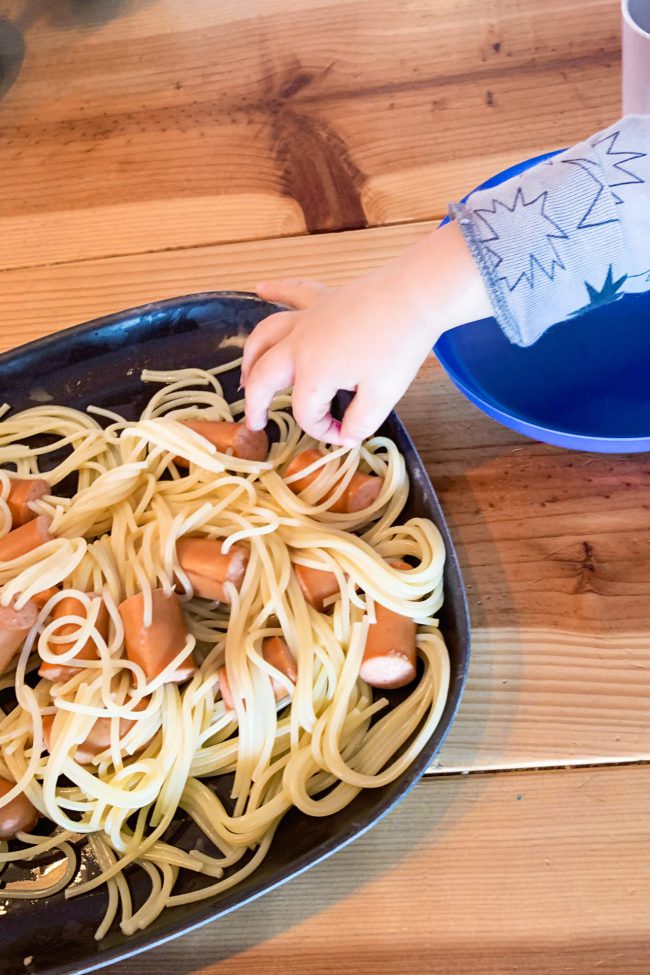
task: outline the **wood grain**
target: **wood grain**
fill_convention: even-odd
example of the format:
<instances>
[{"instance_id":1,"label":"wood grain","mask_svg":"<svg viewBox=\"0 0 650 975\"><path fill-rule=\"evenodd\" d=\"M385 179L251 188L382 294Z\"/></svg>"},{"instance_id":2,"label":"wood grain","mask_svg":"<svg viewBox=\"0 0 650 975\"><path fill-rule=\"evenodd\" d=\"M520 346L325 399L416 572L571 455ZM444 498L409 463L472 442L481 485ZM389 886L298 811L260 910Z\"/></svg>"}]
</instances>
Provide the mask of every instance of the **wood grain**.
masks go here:
<instances>
[{"instance_id":1,"label":"wood grain","mask_svg":"<svg viewBox=\"0 0 650 975\"><path fill-rule=\"evenodd\" d=\"M329 284L342 283L390 259L435 227L432 222L364 231L297 237L186 249L49 266L0 271L0 291L2 295L3 327L0 333L0 347L7 348L70 325L131 306L182 294L219 289L252 290L260 280L291 275L317 277Z\"/></svg>"},{"instance_id":2,"label":"wood grain","mask_svg":"<svg viewBox=\"0 0 650 975\"><path fill-rule=\"evenodd\" d=\"M650 732L647 719L650 702L650 634L604 634L598 631L578 632L550 626L546 630L493 628L475 628L472 633L472 660L466 693L458 717L430 772L530 768L650 760ZM486 583L477 595L488 601L494 592ZM516 575L516 566L507 567L513 579ZM478 600L471 598L472 610Z\"/></svg>"},{"instance_id":3,"label":"wood grain","mask_svg":"<svg viewBox=\"0 0 650 975\"><path fill-rule=\"evenodd\" d=\"M619 115L618 70L619 34L617 0L549 0L543 4L528 0L321 0L295 5L288 0L228 2L165 0L95 0L91 3L7 0L0 23L0 64L6 63L0 94L0 268L370 225L441 216L449 202L501 167L541 151L573 143Z\"/></svg>"},{"instance_id":4,"label":"wood grain","mask_svg":"<svg viewBox=\"0 0 650 975\"><path fill-rule=\"evenodd\" d=\"M343 970L348 975L474 975L549 975L646 975L650 961L647 918L650 878L645 851L650 841L649 767L446 777L426 780L388 818L355 844L278 891L182 939L112 967L113 975L152 975L160 971L199 975L286 975L287 970L303 975Z\"/></svg>"},{"instance_id":5,"label":"wood grain","mask_svg":"<svg viewBox=\"0 0 650 975\"><path fill-rule=\"evenodd\" d=\"M530 441L494 423L466 402L431 358L400 405L400 411L424 459L449 520L469 594L473 625L473 659L466 699L437 766L444 769L486 769L636 760L650 756L650 728L647 718L650 697L650 461L643 455L617 457L573 453ZM218 287L250 288L261 278L290 274L319 276L334 285L381 263L432 228L425 224L191 249L0 273L4 317L2 341L6 347L109 311L171 295Z\"/></svg>"}]
</instances>

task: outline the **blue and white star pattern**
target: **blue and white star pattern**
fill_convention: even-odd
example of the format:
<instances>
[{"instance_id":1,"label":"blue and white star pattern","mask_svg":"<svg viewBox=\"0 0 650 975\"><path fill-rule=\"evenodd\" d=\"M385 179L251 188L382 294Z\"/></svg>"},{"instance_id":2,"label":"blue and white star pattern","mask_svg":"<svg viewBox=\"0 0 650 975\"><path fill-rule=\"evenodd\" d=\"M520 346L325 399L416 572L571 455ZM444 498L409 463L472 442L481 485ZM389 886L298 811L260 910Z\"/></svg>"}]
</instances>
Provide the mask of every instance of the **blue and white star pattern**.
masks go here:
<instances>
[{"instance_id":1,"label":"blue and white star pattern","mask_svg":"<svg viewBox=\"0 0 650 975\"><path fill-rule=\"evenodd\" d=\"M465 204L451 205L449 214L458 221L488 288L497 320L513 343L531 345L550 325L567 320L628 293L650 290L650 116L628 116L603 132L495 188L474 192Z\"/></svg>"},{"instance_id":2,"label":"blue and white star pattern","mask_svg":"<svg viewBox=\"0 0 650 975\"><path fill-rule=\"evenodd\" d=\"M536 272L542 274L553 281L556 267L565 269L557 249L556 242L569 239L563 229L544 211L549 192L545 191L527 202L521 185L516 191L511 206L500 200L494 200L491 208L474 210L475 215L486 227L490 234L481 238L492 261L492 268L512 292L524 277L530 287L534 288ZM500 241L498 251L489 246L492 241ZM525 248L520 247L523 240Z\"/></svg>"}]
</instances>

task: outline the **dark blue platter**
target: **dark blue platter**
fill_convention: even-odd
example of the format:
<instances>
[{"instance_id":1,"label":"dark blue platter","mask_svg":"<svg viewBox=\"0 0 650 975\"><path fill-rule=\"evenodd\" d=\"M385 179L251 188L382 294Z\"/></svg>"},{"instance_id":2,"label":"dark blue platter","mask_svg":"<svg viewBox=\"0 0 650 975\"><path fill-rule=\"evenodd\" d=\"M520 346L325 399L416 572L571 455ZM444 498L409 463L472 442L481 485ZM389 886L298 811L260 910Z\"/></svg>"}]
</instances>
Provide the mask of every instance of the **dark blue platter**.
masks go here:
<instances>
[{"instance_id":1,"label":"dark blue platter","mask_svg":"<svg viewBox=\"0 0 650 975\"><path fill-rule=\"evenodd\" d=\"M469 622L463 582L445 519L421 460L398 417L392 413L382 430L394 439L405 458L412 485L405 516L429 516L441 531L447 550L445 602L439 619L451 656L451 684L449 697L437 731L416 761L397 781L382 789L363 792L336 817L313 819L293 811L281 823L268 857L256 872L234 889L213 900L165 911L147 930L127 939L116 927L99 945L92 937L105 908L106 894L101 890L67 901L62 894L40 901L1 901L0 952L3 973L66 975L91 971L156 945L224 915L294 877L363 834L405 796L423 774L442 745L458 709L469 663ZM225 292L193 295L140 307L72 328L0 355L0 400L17 409L53 402L81 409L95 403L134 419L152 393L139 380L141 370L201 366L209 368L238 357L245 334L276 308L251 295ZM191 844L194 824L179 816L174 840ZM223 377L227 397L237 399L238 377L234 372ZM141 870L131 880L137 902Z\"/></svg>"}]
</instances>

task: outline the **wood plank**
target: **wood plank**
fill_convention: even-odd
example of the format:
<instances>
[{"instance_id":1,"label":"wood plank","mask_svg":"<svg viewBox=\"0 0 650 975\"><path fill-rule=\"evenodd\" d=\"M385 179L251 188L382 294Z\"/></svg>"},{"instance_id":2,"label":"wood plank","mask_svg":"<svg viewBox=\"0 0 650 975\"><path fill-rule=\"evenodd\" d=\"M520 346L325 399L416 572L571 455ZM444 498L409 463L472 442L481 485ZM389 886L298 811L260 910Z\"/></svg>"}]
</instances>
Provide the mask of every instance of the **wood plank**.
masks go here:
<instances>
[{"instance_id":1,"label":"wood plank","mask_svg":"<svg viewBox=\"0 0 650 975\"><path fill-rule=\"evenodd\" d=\"M617 457L572 453L530 441L503 428L477 411L455 389L432 358L400 405L400 411L421 452L449 520L468 588L473 624L473 659L466 699L437 766L444 769L483 769L633 760L650 756L650 729L647 719L650 690L650 463L646 456ZM251 288L259 278L285 274L318 275L334 285L383 262L429 229L431 225L411 226L229 245L0 273L3 302L3 342L6 347L96 315L170 295L217 287Z\"/></svg>"},{"instance_id":2,"label":"wood plank","mask_svg":"<svg viewBox=\"0 0 650 975\"><path fill-rule=\"evenodd\" d=\"M380 228L361 232L348 232L211 246L14 270L0 271L0 291L2 295L3 327L0 336L0 348L8 348L49 332L127 307L182 294L219 289L252 290L259 280L290 275L318 277L330 284L339 284L385 262L435 227L433 223Z\"/></svg>"},{"instance_id":3,"label":"wood plank","mask_svg":"<svg viewBox=\"0 0 650 975\"><path fill-rule=\"evenodd\" d=\"M429 772L529 768L650 760L650 732L647 718L650 701L650 634L640 633L602 634L596 625L590 632L578 632L549 626L545 629L474 628L472 634L472 660L466 693L459 714L445 744ZM487 581L471 602L473 616L478 604L496 594ZM465 579L473 574L473 567L462 566ZM508 574L514 579L517 573L516 565L508 565Z\"/></svg>"},{"instance_id":4,"label":"wood plank","mask_svg":"<svg viewBox=\"0 0 650 975\"><path fill-rule=\"evenodd\" d=\"M650 881L646 852L650 840L649 767L448 777L425 781L383 822L352 846L265 898L179 940L112 967L114 975L153 975L161 970L206 975L285 975L289 967L301 975L321 975L326 971L343 971L350 975L474 975L547 975L550 971L570 975L646 975L650 961L647 909Z\"/></svg>"},{"instance_id":5,"label":"wood plank","mask_svg":"<svg viewBox=\"0 0 650 975\"><path fill-rule=\"evenodd\" d=\"M314 0L296 5L286 0L217 3L207 0L126 3L118 6L68 4L46 11L8 0L0 26L0 59L14 55L16 69L4 71L0 91L0 268L170 248L438 217L453 200L490 173L521 158L576 141L619 115L619 5L612 0L493 0L479 5L469 0Z\"/></svg>"}]
</instances>

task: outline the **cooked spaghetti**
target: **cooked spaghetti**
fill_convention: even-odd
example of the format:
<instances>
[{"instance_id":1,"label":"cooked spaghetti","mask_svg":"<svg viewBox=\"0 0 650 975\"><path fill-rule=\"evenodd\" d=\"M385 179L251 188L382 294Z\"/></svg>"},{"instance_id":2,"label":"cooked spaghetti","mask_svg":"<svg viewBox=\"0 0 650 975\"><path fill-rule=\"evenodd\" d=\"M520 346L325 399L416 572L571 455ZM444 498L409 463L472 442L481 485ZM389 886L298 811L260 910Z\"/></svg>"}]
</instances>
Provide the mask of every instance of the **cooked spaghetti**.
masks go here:
<instances>
[{"instance_id":1,"label":"cooked spaghetti","mask_svg":"<svg viewBox=\"0 0 650 975\"><path fill-rule=\"evenodd\" d=\"M291 417L289 395L276 396L269 418L272 446L239 423L244 404L227 404L218 377L222 369L143 373L143 381L158 387L137 422L96 407L84 412L48 405L2 416L0 434L0 686L13 700L0 715L0 825L0 864L27 862L56 848L65 862L41 895L77 896L105 884L109 903L96 935L100 939L117 920L126 935L149 925L165 907L213 897L238 883L262 863L282 816L293 806L309 816L328 816L347 806L362 789L380 787L399 777L423 748L440 719L448 693L450 662L435 616L442 603L444 548L436 526L421 517L399 522L410 489L404 461L392 440L378 435L354 450L330 449L303 435ZM170 825L182 810L209 840L198 849L183 849L170 841ZM95 877L70 884L77 870L73 844L85 838L99 867ZM124 871L131 864L148 873L150 893L136 909ZM407 685L410 691L392 707L381 689ZM228 776L230 801L222 802L213 788L218 776ZM8 883L0 896L35 897L35 892ZM185 870L199 877L190 885L176 882Z\"/></svg>"}]
</instances>

